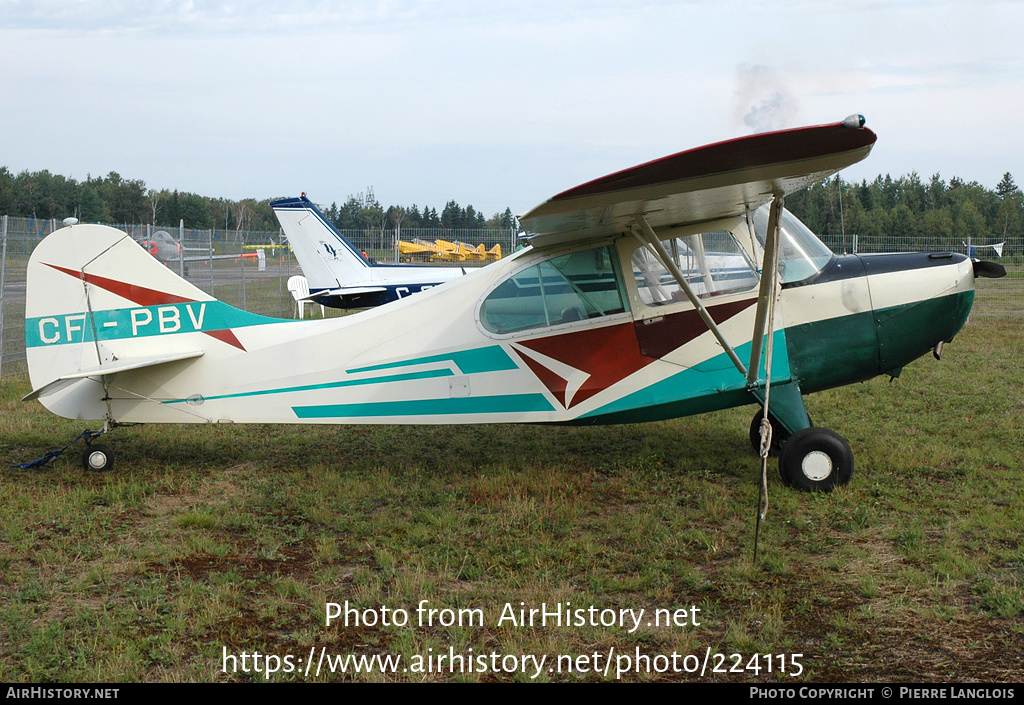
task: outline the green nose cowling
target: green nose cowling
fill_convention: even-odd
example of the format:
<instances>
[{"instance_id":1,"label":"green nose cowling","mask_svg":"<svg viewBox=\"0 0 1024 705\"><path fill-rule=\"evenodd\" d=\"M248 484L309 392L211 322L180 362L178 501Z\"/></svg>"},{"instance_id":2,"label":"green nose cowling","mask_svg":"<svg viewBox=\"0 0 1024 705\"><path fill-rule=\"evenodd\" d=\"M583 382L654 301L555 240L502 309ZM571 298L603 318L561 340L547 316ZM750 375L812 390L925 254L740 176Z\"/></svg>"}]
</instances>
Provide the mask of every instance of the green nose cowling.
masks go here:
<instances>
[{"instance_id":1,"label":"green nose cowling","mask_svg":"<svg viewBox=\"0 0 1024 705\"><path fill-rule=\"evenodd\" d=\"M878 339L880 373L896 370L932 350L940 342L950 341L966 322L971 310L975 293L973 289L906 305L875 311L874 316Z\"/></svg>"}]
</instances>

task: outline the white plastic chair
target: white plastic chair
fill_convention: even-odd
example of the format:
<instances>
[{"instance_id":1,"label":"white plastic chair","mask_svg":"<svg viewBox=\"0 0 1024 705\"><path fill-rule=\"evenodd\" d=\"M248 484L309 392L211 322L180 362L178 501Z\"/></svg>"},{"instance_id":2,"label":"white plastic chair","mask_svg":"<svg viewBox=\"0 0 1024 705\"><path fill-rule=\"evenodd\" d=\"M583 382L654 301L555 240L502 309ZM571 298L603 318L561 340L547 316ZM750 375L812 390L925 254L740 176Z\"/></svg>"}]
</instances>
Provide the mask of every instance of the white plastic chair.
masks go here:
<instances>
[{"instance_id":1,"label":"white plastic chair","mask_svg":"<svg viewBox=\"0 0 1024 705\"><path fill-rule=\"evenodd\" d=\"M310 293L307 279L304 276L296 275L289 278L287 282L287 288L295 300L299 319L304 319L304 306L308 304L314 307L317 303L308 298ZM325 316L324 306L320 305L322 318Z\"/></svg>"}]
</instances>

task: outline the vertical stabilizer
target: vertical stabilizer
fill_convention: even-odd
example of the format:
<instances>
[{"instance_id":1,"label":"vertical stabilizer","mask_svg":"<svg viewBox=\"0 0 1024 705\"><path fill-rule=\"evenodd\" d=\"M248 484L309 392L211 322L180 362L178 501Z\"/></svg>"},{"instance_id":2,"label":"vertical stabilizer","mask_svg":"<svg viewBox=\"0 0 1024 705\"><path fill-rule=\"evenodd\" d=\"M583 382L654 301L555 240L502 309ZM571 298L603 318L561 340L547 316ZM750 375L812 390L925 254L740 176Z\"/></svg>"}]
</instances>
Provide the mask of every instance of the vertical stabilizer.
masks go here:
<instances>
[{"instance_id":1,"label":"vertical stabilizer","mask_svg":"<svg viewBox=\"0 0 1024 705\"><path fill-rule=\"evenodd\" d=\"M368 280L370 265L364 257L325 217L307 197L303 196L275 201L271 204L312 291L336 288L340 286L356 284Z\"/></svg>"},{"instance_id":2,"label":"vertical stabilizer","mask_svg":"<svg viewBox=\"0 0 1024 705\"><path fill-rule=\"evenodd\" d=\"M159 365L170 376L203 357L212 346L221 357L246 351L234 332L237 328L278 321L228 307L180 277L149 254L126 233L106 226L84 224L68 226L51 234L36 246L27 266L25 334L27 363L33 391L28 398L38 398L49 410L69 418L92 419L111 418L109 383L116 377ZM154 377L128 394L134 403L151 398L156 392L160 382Z\"/></svg>"}]
</instances>

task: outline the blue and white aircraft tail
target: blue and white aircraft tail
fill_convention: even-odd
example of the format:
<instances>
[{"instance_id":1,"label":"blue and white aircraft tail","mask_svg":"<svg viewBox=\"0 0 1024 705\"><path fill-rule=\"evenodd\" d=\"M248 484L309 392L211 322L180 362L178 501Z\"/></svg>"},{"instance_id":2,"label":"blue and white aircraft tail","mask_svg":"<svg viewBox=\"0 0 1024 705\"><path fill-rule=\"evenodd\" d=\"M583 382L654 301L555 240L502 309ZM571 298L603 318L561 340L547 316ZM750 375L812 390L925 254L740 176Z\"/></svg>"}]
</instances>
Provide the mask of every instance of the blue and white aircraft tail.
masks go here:
<instances>
[{"instance_id":1,"label":"blue and white aircraft tail","mask_svg":"<svg viewBox=\"0 0 1024 705\"><path fill-rule=\"evenodd\" d=\"M311 299L324 305L339 308L359 308L376 306L420 292L466 274L466 268L379 264L373 263L337 230L317 207L304 195L299 197L273 201L271 205L309 284Z\"/></svg>"}]
</instances>

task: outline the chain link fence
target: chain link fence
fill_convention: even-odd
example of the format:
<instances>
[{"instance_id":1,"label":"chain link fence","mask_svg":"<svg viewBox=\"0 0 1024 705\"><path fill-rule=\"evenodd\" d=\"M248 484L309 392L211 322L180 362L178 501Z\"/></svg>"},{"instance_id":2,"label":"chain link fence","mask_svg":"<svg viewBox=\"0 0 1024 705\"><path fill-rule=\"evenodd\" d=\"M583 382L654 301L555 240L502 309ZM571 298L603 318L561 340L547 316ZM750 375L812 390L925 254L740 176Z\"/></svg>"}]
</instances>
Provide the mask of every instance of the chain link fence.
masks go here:
<instances>
[{"instance_id":1,"label":"chain link fence","mask_svg":"<svg viewBox=\"0 0 1024 705\"><path fill-rule=\"evenodd\" d=\"M116 225L181 276L215 298L238 308L268 316L284 318L294 317L297 305L287 288L287 279L303 273L280 231L199 230L185 228L180 226ZM29 257L37 242L63 225L60 221L7 216L0 217L0 376L25 371L24 329L26 268ZM432 245L439 240L448 243L462 242L475 247L483 244L486 251L499 244L503 254L508 254L517 246L515 233L508 230L448 230L440 229L386 229L343 231L345 237L374 261L384 263L414 260L420 265L452 266L454 254L445 259L433 259L429 253L402 256L399 241ZM457 262L465 266L483 266L487 261L468 258ZM344 311L325 309L327 317L345 315Z\"/></svg>"},{"instance_id":2,"label":"chain link fence","mask_svg":"<svg viewBox=\"0 0 1024 705\"><path fill-rule=\"evenodd\" d=\"M268 316L288 318L295 316L295 302L287 288L287 279L302 272L279 231L192 230L182 227L119 226L187 280L219 300L242 309ZM32 249L42 238L62 225L58 221L0 216L0 376L25 371L24 323L26 268ZM518 246L516 232L499 230L388 229L342 232L357 247L377 262L410 261L451 267L452 260L433 259L428 251L404 256L399 250L399 241L430 245L437 241L460 242L489 251L499 244L505 256ZM1005 251L1000 259L991 249L975 246L975 256L1004 263L1008 275L1001 279L978 279L973 317L1024 321L1024 254ZM947 240L903 240L896 238L872 239L827 235L821 238L834 252L967 251L969 244ZM459 263L474 267L487 262L467 259ZM327 316L345 315L342 311L327 309Z\"/></svg>"}]
</instances>

